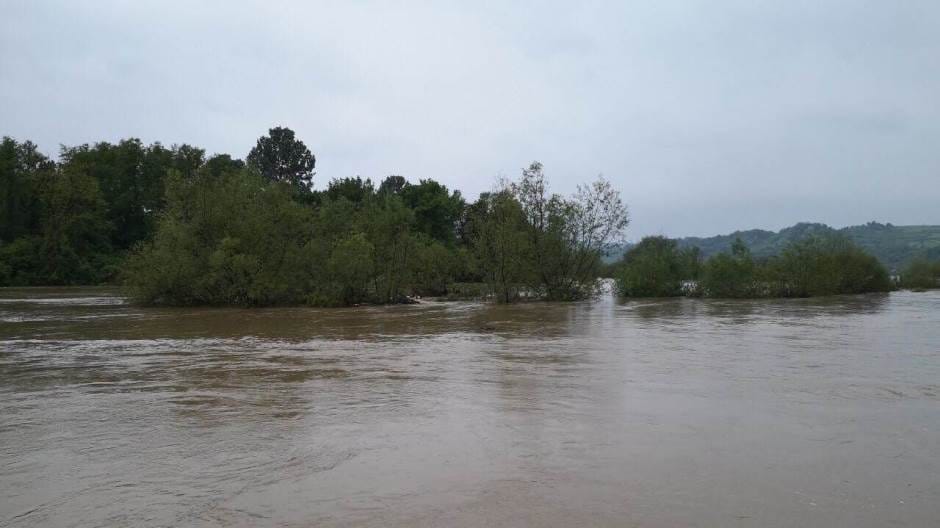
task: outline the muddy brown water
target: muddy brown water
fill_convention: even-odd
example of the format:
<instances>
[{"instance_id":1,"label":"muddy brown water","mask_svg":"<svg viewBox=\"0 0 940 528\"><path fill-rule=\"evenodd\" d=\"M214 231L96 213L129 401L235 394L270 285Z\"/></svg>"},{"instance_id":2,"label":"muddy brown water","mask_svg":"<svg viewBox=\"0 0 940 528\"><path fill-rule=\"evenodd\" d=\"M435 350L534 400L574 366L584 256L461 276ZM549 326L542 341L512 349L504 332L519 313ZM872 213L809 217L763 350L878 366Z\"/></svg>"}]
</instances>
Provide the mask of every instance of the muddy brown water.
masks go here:
<instances>
[{"instance_id":1,"label":"muddy brown water","mask_svg":"<svg viewBox=\"0 0 940 528\"><path fill-rule=\"evenodd\" d=\"M0 526L472 526L827 527L940 526L940 291L782 301L651 300L620 303L609 297L586 303L501 306L473 303L444 303L347 309L162 309L131 306L110 289L0 289Z\"/></svg>"}]
</instances>

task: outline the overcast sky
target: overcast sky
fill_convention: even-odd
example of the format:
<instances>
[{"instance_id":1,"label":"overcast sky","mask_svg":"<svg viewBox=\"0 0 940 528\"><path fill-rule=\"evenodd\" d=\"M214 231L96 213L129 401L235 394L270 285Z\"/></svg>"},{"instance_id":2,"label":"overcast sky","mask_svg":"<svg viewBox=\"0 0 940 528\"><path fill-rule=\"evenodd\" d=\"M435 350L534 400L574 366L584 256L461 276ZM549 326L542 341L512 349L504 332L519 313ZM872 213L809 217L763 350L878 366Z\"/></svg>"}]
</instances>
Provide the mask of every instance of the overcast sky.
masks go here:
<instances>
[{"instance_id":1,"label":"overcast sky","mask_svg":"<svg viewBox=\"0 0 940 528\"><path fill-rule=\"evenodd\" d=\"M51 155L59 146L136 136L147 142L188 143L242 158L271 125L291 126L317 157L318 188L331 178L357 175L379 179L390 174L437 179L471 197L491 188L498 176L514 176L532 160L542 161L554 190L564 193L602 173L620 189L631 210L630 240L649 234L708 235L755 227L778 229L802 220L841 226L874 220L904 224L940 224L940 0L894 0L566 2L236 2L108 2L5 0L0 18L0 134L32 140Z\"/></svg>"}]
</instances>

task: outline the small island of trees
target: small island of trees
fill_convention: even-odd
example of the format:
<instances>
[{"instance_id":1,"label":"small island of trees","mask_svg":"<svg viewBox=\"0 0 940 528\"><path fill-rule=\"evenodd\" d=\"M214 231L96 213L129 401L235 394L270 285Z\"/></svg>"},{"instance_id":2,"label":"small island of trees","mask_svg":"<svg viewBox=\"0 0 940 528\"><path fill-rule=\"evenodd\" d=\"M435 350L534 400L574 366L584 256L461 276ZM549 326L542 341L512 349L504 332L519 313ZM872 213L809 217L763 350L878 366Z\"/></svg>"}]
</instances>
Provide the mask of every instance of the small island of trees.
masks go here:
<instances>
[{"instance_id":1,"label":"small island of trees","mask_svg":"<svg viewBox=\"0 0 940 528\"><path fill-rule=\"evenodd\" d=\"M206 158L204 150L189 146L144 145L137 139L62 149L58 163L40 154L33 143L4 138L0 151L3 175L3 231L0 235L0 285L65 285L119 282L135 300L151 304L252 306L281 304L342 305L403 302L414 296L491 296L505 303L524 297L558 300L582 299L596 293L603 247L621 237L628 221L626 207L609 183L601 178L567 198L549 192L542 165L534 161L516 181L507 182L471 203L432 178L413 183L398 175L389 176L377 185L361 177L334 179L321 191L312 190L316 158L290 129L276 127L260 139L243 162L224 154Z\"/></svg>"},{"instance_id":2,"label":"small island of trees","mask_svg":"<svg viewBox=\"0 0 940 528\"><path fill-rule=\"evenodd\" d=\"M0 145L0 286L121 284L133 299L148 304L257 306L285 304L328 306L408 302L416 296L485 297L508 303L519 299L578 300L596 295L605 267L600 260L606 248L621 240L628 223L627 210L618 192L602 177L568 197L550 193L542 164L533 161L515 181L504 181L472 202L432 178L413 182L394 174L379 182L355 177L332 179L323 190L314 190L316 157L289 128L271 128L242 161L225 154L206 156L205 150L187 145L145 145L138 139L62 148L55 162L39 152L34 144L5 137ZM814 237L790 244L777 256L755 260L740 239L726 252L703 261L697 248L680 249L674 240L648 236L609 269L622 296L792 297L884 291L894 286L883 265L847 240L839 237ZM916 260L902 276L902 284L914 288L936 287L940 264Z\"/></svg>"},{"instance_id":3,"label":"small island of trees","mask_svg":"<svg viewBox=\"0 0 940 528\"><path fill-rule=\"evenodd\" d=\"M664 297L685 295L724 298L802 297L890 291L894 286L884 266L845 237L812 237L790 243L778 256L757 260L752 257L746 245L739 238L732 244L731 251L715 255L703 262L697 248L679 249L676 241L661 237L647 237L626 253L614 272L619 293L628 297Z\"/></svg>"}]
</instances>

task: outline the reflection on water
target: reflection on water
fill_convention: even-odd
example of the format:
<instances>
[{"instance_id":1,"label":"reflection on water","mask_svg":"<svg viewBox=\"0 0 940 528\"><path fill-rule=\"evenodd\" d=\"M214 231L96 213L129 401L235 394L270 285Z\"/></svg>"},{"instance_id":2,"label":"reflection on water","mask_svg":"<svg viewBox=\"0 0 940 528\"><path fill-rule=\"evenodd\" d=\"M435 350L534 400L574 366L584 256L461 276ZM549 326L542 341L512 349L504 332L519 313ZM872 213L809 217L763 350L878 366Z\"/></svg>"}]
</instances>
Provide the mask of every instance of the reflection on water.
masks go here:
<instances>
[{"instance_id":1,"label":"reflection on water","mask_svg":"<svg viewBox=\"0 0 940 528\"><path fill-rule=\"evenodd\" d=\"M132 307L108 289L0 289L0 526L194 525L381 526L934 526L940 515L940 292L769 301L648 300L506 306L458 303L348 309L173 309Z\"/></svg>"},{"instance_id":2,"label":"reflection on water","mask_svg":"<svg viewBox=\"0 0 940 528\"><path fill-rule=\"evenodd\" d=\"M873 314L882 311L890 300L890 294L877 293L866 295L850 295L815 298L767 300L755 299L732 300L714 299L705 300L684 298L627 300L621 302L623 309L630 310L637 316L644 319L653 319L660 323L669 318L683 319L704 316L726 319L734 323L744 323L755 317L777 319L791 317L798 321L804 321L810 317L856 316L863 314Z\"/></svg>"}]
</instances>

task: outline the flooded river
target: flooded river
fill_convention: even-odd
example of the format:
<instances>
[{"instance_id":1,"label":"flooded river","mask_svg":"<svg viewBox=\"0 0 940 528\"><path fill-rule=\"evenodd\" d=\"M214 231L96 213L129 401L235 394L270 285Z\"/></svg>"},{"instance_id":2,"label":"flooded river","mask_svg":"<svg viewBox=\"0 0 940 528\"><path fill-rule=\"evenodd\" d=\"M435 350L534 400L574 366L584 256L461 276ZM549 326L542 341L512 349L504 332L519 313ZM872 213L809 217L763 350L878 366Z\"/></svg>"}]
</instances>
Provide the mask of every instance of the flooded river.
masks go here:
<instances>
[{"instance_id":1,"label":"flooded river","mask_svg":"<svg viewBox=\"0 0 940 528\"><path fill-rule=\"evenodd\" d=\"M917 527L940 526L940 292L778 301L709 301L684 299L619 303L608 297L591 303L501 306L462 302L347 309L159 309L131 306L110 290L82 289L0 290L0 527L133 526L368 526Z\"/></svg>"}]
</instances>

